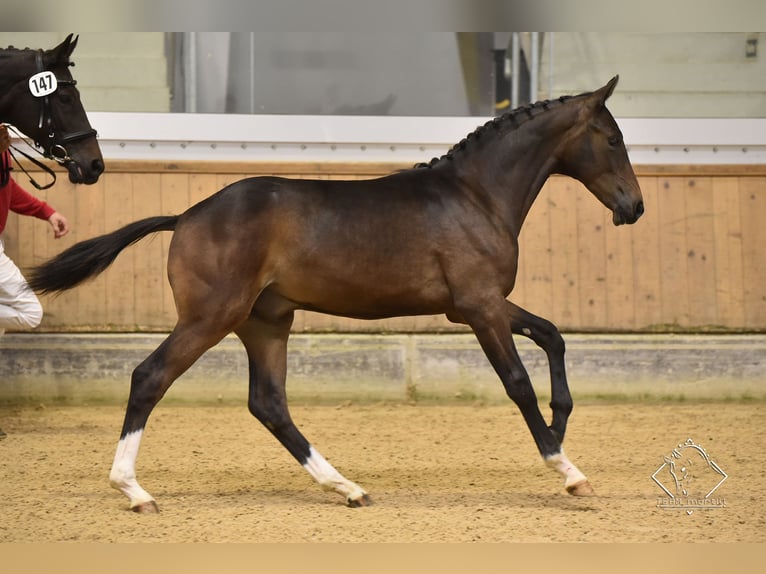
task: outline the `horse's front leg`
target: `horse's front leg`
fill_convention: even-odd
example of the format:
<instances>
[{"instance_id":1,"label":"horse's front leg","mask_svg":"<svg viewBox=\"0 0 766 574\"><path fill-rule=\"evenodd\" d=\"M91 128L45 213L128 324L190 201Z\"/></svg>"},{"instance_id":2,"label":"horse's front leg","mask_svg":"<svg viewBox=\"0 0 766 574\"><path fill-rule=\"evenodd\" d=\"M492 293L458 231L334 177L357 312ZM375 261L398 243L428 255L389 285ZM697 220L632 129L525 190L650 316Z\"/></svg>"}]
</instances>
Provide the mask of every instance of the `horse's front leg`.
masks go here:
<instances>
[{"instance_id":1,"label":"horse's front leg","mask_svg":"<svg viewBox=\"0 0 766 574\"><path fill-rule=\"evenodd\" d=\"M512 332L530 338L546 353L549 363L551 386L551 401L550 405L553 413L552 423L549 427L561 444L564 440L568 419L573 407L573 403L567 381L564 356L565 350L565 343L558 330L551 322L537 316L506 300L506 310ZM447 312L447 318L456 323L469 324L462 314L455 311Z\"/></svg>"},{"instance_id":2,"label":"horse's front leg","mask_svg":"<svg viewBox=\"0 0 766 574\"><path fill-rule=\"evenodd\" d=\"M569 416L573 408L573 403L567 380L564 355L565 351L565 343L559 331L554 324L525 310L509 301L506 301L512 332L525 336L532 340L546 353L549 364L551 388L551 401L550 405L553 415L552 422L550 427L559 442L563 442Z\"/></svg>"},{"instance_id":3,"label":"horse's front leg","mask_svg":"<svg viewBox=\"0 0 766 574\"><path fill-rule=\"evenodd\" d=\"M564 477L565 488L571 495L584 496L592 495L593 491L586 477L566 456L556 435L547 425L539 409L532 384L515 347L505 299L501 299L488 305L486 301L468 308L458 310L471 327L490 362L499 376L508 395L519 408L542 456L548 466L554 469Z\"/></svg>"}]
</instances>

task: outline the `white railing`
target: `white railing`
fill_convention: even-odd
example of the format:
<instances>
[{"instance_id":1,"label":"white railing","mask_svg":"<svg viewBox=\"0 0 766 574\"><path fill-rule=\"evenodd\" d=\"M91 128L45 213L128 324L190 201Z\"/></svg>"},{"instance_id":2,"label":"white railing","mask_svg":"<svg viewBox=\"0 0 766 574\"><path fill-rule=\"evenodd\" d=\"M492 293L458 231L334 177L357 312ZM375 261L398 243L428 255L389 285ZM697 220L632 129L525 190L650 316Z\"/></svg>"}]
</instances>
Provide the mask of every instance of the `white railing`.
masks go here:
<instances>
[{"instance_id":1,"label":"white railing","mask_svg":"<svg viewBox=\"0 0 766 574\"><path fill-rule=\"evenodd\" d=\"M88 115L98 133L105 158L216 161L384 161L417 163L441 155L489 118L472 117L309 116L279 115L127 113L93 112ZM617 118L634 164L766 164L766 119L675 119Z\"/></svg>"}]
</instances>

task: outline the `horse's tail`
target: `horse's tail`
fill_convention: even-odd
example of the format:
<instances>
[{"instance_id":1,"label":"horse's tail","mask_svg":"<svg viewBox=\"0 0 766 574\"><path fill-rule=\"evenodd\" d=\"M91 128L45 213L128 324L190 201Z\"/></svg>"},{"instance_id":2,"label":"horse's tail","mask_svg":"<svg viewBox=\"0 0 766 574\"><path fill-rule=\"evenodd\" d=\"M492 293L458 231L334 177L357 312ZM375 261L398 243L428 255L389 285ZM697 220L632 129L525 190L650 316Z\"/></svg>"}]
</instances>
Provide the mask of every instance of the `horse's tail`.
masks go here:
<instances>
[{"instance_id":1,"label":"horse's tail","mask_svg":"<svg viewBox=\"0 0 766 574\"><path fill-rule=\"evenodd\" d=\"M175 229L179 216L156 216L133 222L113 232L77 243L41 265L33 268L28 276L29 286L38 293L45 293L62 291L72 288L104 271L116 258L121 251L151 233L162 231L171 231Z\"/></svg>"}]
</instances>

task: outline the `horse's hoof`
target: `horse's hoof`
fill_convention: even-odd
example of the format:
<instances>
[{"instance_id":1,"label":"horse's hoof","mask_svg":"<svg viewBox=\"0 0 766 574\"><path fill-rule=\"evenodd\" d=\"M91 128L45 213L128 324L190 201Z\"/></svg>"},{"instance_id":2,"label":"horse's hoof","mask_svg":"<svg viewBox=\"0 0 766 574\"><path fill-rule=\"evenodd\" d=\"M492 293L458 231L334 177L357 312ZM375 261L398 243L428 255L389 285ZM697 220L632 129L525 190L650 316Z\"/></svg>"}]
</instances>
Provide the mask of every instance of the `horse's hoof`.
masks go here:
<instances>
[{"instance_id":1,"label":"horse's hoof","mask_svg":"<svg viewBox=\"0 0 766 574\"><path fill-rule=\"evenodd\" d=\"M356 508L370 506L372 505L372 500L367 493L359 498L355 499L347 499L347 506L351 508Z\"/></svg>"},{"instance_id":2,"label":"horse's hoof","mask_svg":"<svg viewBox=\"0 0 766 574\"><path fill-rule=\"evenodd\" d=\"M583 497L590 496L594 496L595 494L594 490L587 480L584 480L569 486L565 488L570 495Z\"/></svg>"},{"instance_id":3,"label":"horse's hoof","mask_svg":"<svg viewBox=\"0 0 766 574\"><path fill-rule=\"evenodd\" d=\"M130 508L133 512L141 514L158 514L159 510L158 506L154 500L148 502L142 503Z\"/></svg>"}]
</instances>

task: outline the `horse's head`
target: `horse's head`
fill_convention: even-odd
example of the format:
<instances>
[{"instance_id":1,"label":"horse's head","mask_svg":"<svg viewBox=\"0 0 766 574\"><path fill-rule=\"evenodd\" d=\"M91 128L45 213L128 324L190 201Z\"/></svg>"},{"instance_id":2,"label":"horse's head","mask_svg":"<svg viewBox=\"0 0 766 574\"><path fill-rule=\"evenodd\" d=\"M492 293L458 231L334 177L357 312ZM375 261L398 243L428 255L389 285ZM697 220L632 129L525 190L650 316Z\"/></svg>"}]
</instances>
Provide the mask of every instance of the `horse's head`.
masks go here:
<instances>
[{"instance_id":1,"label":"horse's head","mask_svg":"<svg viewBox=\"0 0 766 574\"><path fill-rule=\"evenodd\" d=\"M6 112L6 119L34 141L42 150L45 156L58 162L68 168L69 178L73 183L94 184L104 170L104 164L96 133L90 124L80 99L80 95L70 71L70 57L77 44L77 39L70 34L61 44L51 50L24 50L23 64L25 68L18 81L10 88L13 93L8 95L12 105Z\"/></svg>"},{"instance_id":2,"label":"horse's head","mask_svg":"<svg viewBox=\"0 0 766 574\"><path fill-rule=\"evenodd\" d=\"M611 81L599 90L582 96L579 100L578 120L563 143L559 156L560 166L558 171L581 181L613 214L613 224L635 223L644 211L642 195L634 172L629 160L620 129L605 104L617 84L617 75Z\"/></svg>"}]
</instances>

